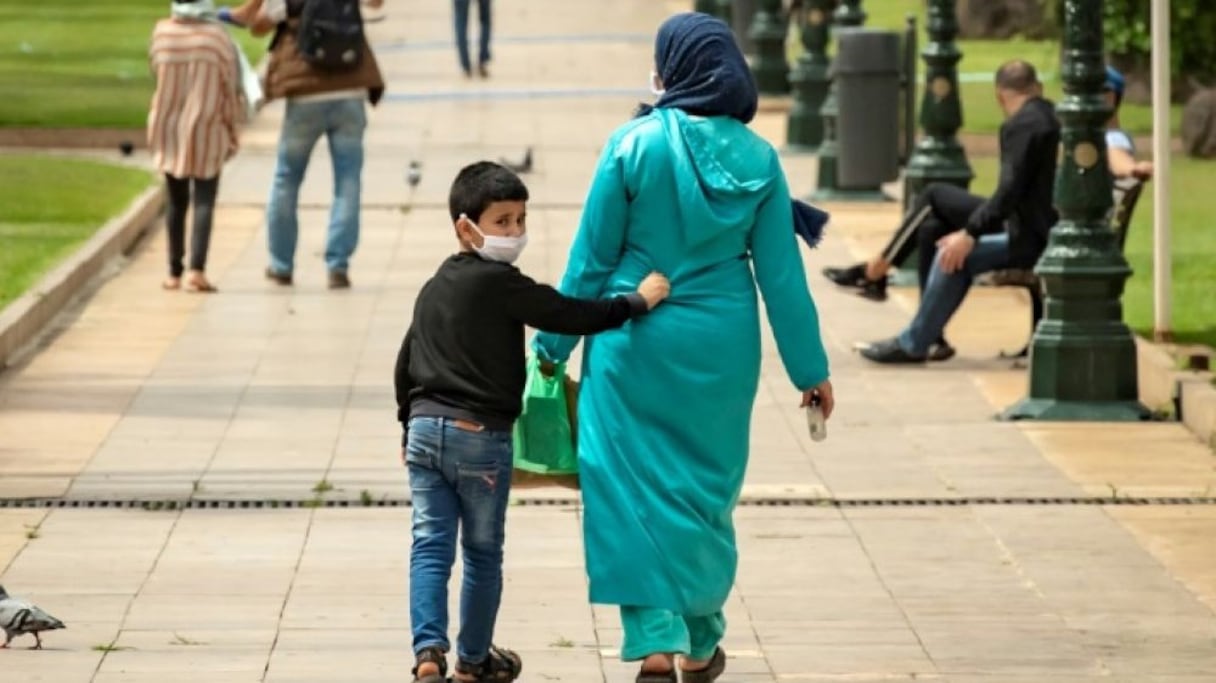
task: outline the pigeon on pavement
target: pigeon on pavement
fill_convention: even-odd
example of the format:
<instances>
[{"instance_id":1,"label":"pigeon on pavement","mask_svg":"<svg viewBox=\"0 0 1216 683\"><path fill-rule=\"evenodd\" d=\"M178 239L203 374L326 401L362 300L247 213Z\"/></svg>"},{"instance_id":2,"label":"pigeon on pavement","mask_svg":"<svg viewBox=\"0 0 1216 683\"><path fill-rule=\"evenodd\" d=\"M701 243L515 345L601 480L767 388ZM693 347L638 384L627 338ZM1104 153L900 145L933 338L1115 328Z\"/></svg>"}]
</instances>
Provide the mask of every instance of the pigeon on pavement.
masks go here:
<instances>
[{"instance_id":1,"label":"pigeon on pavement","mask_svg":"<svg viewBox=\"0 0 1216 683\"><path fill-rule=\"evenodd\" d=\"M0 649L8 648L11 641L18 636L32 633L37 642L33 649L42 649L41 631L64 629L65 624L29 602L8 595L3 586L0 586L0 626L4 629L6 637L4 644L0 645Z\"/></svg>"}]
</instances>

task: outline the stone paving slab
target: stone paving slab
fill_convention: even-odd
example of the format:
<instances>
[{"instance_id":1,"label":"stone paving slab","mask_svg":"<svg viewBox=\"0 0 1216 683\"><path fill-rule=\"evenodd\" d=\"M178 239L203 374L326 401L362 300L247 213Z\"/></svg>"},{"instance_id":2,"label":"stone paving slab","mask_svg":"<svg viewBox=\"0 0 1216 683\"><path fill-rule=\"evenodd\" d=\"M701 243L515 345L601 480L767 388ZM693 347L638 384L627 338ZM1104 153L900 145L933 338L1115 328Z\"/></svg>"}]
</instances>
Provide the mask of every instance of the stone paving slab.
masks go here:
<instances>
[{"instance_id":1,"label":"stone paving slab","mask_svg":"<svg viewBox=\"0 0 1216 683\"><path fill-rule=\"evenodd\" d=\"M741 555L739 582L727 606L730 671L723 681L896 680L1202 680L1216 674L1216 619L1098 508L1012 509L827 510L808 508L744 508L737 514ZM185 680L310 681L400 677L408 667L408 518L403 510L207 511L162 512L54 510L4 574L4 580L68 622L69 630L48 634L47 652L5 651L5 670L27 680L135 682L189 673ZM586 605L576 508L511 508L504 594L499 640L520 649L531 672L544 680L629 680L634 669L617 658L620 633L614 610ZM17 519L5 513L0 520L6 530Z\"/></svg>"}]
</instances>

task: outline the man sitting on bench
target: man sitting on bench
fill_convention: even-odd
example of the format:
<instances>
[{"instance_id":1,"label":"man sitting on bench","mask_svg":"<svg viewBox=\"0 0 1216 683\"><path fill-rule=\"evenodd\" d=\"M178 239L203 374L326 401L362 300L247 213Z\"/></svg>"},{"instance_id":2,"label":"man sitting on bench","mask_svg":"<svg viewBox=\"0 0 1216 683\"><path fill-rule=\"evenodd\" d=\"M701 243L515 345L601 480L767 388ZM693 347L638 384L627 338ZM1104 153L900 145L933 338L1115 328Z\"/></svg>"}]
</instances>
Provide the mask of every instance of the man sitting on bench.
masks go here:
<instances>
[{"instance_id":1,"label":"man sitting on bench","mask_svg":"<svg viewBox=\"0 0 1216 683\"><path fill-rule=\"evenodd\" d=\"M865 358L878 363L918 363L927 360L934 346L944 347L943 329L965 297L976 275L1000 268L1031 268L1046 248L1048 232L1058 219L1053 206L1053 187L1061 130L1052 104L1043 98L1034 68L1020 59L1004 64L996 73L997 99L1007 118L1000 131L1001 169L996 193L986 201L955 188L931 187L920 197L901 226L901 232L912 234L936 231L942 235L931 241L921 240L922 257L932 265L922 268L922 292L919 307L911 324L896 337L871 344L860 351Z\"/></svg>"}]
</instances>

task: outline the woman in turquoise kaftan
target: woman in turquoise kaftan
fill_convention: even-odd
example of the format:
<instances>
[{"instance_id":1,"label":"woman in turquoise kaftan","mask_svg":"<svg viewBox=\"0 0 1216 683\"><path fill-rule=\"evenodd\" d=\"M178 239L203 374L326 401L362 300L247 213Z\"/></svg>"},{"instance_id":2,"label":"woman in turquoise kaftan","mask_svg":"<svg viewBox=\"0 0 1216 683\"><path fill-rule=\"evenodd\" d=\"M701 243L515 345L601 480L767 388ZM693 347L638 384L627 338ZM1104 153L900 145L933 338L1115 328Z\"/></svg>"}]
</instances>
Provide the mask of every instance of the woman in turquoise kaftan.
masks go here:
<instances>
[{"instance_id":1,"label":"woman in turquoise kaftan","mask_svg":"<svg viewBox=\"0 0 1216 683\"><path fill-rule=\"evenodd\" d=\"M567 295L593 299L631 292L650 271L664 272L672 282L672 296L648 317L585 340L579 403L579 457L587 569L592 603L621 605L625 636L623 660L678 653L698 662L719 658L724 625L722 611L738 566L732 514L741 491L748 457L750 417L759 379L761 348L757 284L789 378L807 399L818 388L830 393L828 364L792 224L790 194L775 150L746 126L757 108L754 84L725 24L700 13L675 16L660 29L656 49L657 74L667 89L652 110L617 129L603 150L560 288ZM567 360L579 338L542 333L533 340L536 353L550 363Z\"/></svg>"}]
</instances>

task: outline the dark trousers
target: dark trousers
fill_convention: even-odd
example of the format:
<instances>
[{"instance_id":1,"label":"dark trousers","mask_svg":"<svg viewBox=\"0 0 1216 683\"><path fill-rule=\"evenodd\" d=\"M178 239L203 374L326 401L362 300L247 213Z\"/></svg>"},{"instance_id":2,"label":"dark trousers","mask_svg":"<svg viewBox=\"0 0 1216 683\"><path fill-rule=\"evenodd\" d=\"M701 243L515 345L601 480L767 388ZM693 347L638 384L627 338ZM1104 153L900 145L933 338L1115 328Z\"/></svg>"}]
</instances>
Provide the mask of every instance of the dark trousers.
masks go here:
<instances>
[{"instance_id":1,"label":"dark trousers","mask_svg":"<svg viewBox=\"0 0 1216 683\"><path fill-rule=\"evenodd\" d=\"M468 33L469 13L471 0L454 0L454 17L455 39L461 66L467 72L471 71L472 66L468 42ZM478 48L478 64L483 65L489 62L491 58L490 47L492 20L491 0L475 0L478 6L478 14L480 26L480 32Z\"/></svg>"},{"instance_id":2,"label":"dark trousers","mask_svg":"<svg viewBox=\"0 0 1216 683\"><path fill-rule=\"evenodd\" d=\"M919 194L889 243L882 252L882 258L897 267L902 267L914 250L918 253L918 284L923 293L936 253L936 243L943 237L963 228L974 210L987 200L954 185L934 183Z\"/></svg>"},{"instance_id":3,"label":"dark trousers","mask_svg":"<svg viewBox=\"0 0 1216 683\"><path fill-rule=\"evenodd\" d=\"M187 212L191 204L191 188L193 184L193 228L191 236L190 270L205 271L219 180L218 176L208 179L178 178L165 174L169 196L167 216L169 255L169 268L171 276L179 277L184 273L183 262L185 254L185 227Z\"/></svg>"}]
</instances>

